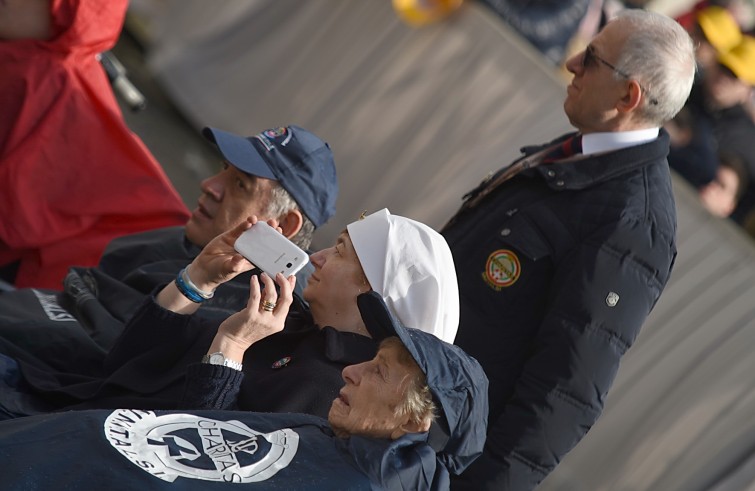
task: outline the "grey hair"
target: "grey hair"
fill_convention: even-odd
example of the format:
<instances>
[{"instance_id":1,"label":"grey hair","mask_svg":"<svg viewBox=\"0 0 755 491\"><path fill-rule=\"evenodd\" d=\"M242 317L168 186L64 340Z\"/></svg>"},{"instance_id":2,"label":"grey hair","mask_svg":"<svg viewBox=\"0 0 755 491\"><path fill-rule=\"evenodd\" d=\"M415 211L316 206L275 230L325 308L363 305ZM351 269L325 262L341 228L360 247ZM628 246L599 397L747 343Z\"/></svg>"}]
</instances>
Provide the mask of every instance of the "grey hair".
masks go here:
<instances>
[{"instance_id":1,"label":"grey hair","mask_svg":"<svg viewBox=\"0 0 755 491\"><path fill-rule=\"evenodd\" d=\"M640 82L646 93L638 113L645 120L658 126L672 119L681 109L688 99L692 86L696 69L694 44L688 33L674 20L658 13L629 8L619 13L611 22L620 22L629 26L629 34L622 49L622 53L617 63L617 68ZM657 104L650 104L652 99L657 100Z\"/></svg>"},{"instance_id":2,"label":"grey hair","mask_svg":"<svg viewBox=\"0 0 755 491\"><path fill-rule=\"evenodd\" d=\"M315 228L314 224L306 216L300 209L298 205L291 195L277 182L274 181L271 184L268 203L266 208L266 212L269 217L280 219L291 211L297 210L301 213L303 221L301 230L290 240L302 249L306 251L310 246Z\"/></svg>"},{"instance_id":3,"label":"grey hair","mask_svg":"<svg viewBox=\"0 0 755 491\"><path fill-rule=\"evenodd\" d=\"M421 424L426 421L432 422L436 416L436 406L433 400L431 391L427 383L425 375L408 350L397 336L393 336L385 339L380 343L380 348L389 347L395 347L399 362L412 370L413 375L409 377L403 402L396 409L396 413L401 416L408 415L410 420L417 424Z\"/></svg>"}]
</instances>

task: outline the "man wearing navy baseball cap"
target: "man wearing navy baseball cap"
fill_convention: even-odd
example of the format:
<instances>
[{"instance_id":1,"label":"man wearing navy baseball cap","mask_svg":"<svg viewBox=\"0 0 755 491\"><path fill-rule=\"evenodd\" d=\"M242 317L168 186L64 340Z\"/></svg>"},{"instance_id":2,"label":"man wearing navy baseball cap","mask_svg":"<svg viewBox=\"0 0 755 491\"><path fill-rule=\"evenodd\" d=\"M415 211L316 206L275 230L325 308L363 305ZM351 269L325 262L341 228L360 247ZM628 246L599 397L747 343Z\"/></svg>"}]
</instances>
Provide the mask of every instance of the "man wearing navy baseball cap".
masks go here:
<instances>
[{"instance_id":1,"label":"man wearing navy baseball cap","mask_svg":"<svg viewBox=\"0 0 755 491\"><path fill-rule=\"evenodd\" d=\"M100 364L104 355L121 333L125 320L153 289L173 280L177 272L190 263L210 240L254 215L263 220L277 219L285 235L303 249L308 249L314 231L334 214L338 189L333 155L327 143L308 130L292 125L266 130L252 137L243 137L218 129L206 128L203 135L219 148L224 164L220 171L201 182L197 205L185 226L161 228L117 238L109 244L97 268L73 267L66 278L63 292L26 289L5 292L0 295L0 342L13 341L18 349L48 353L47 364L63 370L89 372ZM221 319L244 308L249 296L249 274L244 274L225 284L203 308L201 315ZM297 291L302 291L312 267L302 270L297 276ZM57 343L55 349L46 349L44 343ZM24 337L14 335L19 327L23 328Z\"/></svg>"},{"instance_id":2,"label":"man wearing navy baseball cap","mask_svg":"<svg viewBox=\"0 0 755 491\"><path fill-rule=\"evenodd\" d=\"M328 144L313 133L298 126L290 125L265 130L254 136L245 137L215 128L204 128L202 135L218 148L224 167L214 175L203 180L200 185L201 194L189 220L184 227L167 228L120 238L110 244L97 269L118 280L135 284L141 294L147 294L158 285L171 281L176 272L193 260L202 248L214 238L254 215L262 220L277 219L283 234L304 250L309 249L313 232L334 214L338 188L333 155ZM230 283L207 306L206 312L226 316L243 308L248 297L248 279L246 275ZM297 292L301 292L312 269L308 267L298 274ZM237 283L238 291L231 293Z\"/></svg>"},{"instance_id":3,"label":"man wearing navy baseball cap","mask_svg":"<svg viewBox=\"0 0 755 491\"><path fill-rule=\"evenodd\" d=\"M272 128L250 137L243 137L215 128L204 128L202 134L211 142L216 144L227 165L225 171L231 174L231 178L242 178L250 196L257 196L257 200L270 200L287 194L292 205L285 213L250 213L249 209L242 219L252 214L278 219L284 234L304 249L308 248L313 230L322 225L334 214L338 188L333 156L328 144L309 131L297 126ZM212 198L216 198L221 208L223 193L235 191L222 186L210 179L203 182L202 189L207 199L200 198L199 206L187 225L187 237L201 237L205 243L239 223L238 213L234 213L233 220L222 220L223 213L212 216ZM207 214L211 215L214 220L207 222Z\"/></svg>"}]
</instances>

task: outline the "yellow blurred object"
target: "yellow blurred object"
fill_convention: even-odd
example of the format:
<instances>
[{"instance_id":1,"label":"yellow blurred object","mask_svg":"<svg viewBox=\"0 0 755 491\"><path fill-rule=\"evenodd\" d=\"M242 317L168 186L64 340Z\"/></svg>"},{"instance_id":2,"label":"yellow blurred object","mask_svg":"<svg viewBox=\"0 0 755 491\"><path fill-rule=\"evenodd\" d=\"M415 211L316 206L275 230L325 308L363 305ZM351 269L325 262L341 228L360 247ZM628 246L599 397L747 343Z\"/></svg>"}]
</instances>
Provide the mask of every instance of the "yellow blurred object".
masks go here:
<instances>
[{"instance_id":1,"label":"yellow blurred object","mask_svg":"<svg viewBox=\"0 0 755 491\"><path fill-rule=\"evenodd\" d=\"M702 10L697 15L697 21L709 43L720 52L729 50L741 42L742 36L741 30L735 20L731 13L722 7L716 6L709 6Z\"/></svg>"},{"instance_id":2,"label":"yellow blurred object","mask_svg":"<svg viewBox=\"0 0 755 491\"><path fill-rule=\"evenodd\" d=\"M462 4L464 0L392 0L393 7L401 20L413 27L420 27L443 19L459 8Z\"/></svg>"},{"instance_id":3,"label":"yellow blurred object","mask_svg":"<svg viewBox=\"0 0 755 491\"><path fill-rule=\"evenodd\" d=\"M755 85L755 38L745 35L739 44L727 52L719 54L718 60L722 64L730 69L739 80L751 85Z\"/></svg>"}]
</instances>

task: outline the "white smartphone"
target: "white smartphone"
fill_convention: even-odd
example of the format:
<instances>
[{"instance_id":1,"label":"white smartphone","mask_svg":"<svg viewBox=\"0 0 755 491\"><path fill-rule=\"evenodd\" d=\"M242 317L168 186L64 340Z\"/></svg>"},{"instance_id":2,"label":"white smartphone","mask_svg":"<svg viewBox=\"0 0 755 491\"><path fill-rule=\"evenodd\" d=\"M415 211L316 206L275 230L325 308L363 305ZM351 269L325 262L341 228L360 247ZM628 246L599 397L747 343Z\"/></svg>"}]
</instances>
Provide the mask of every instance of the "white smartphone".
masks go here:
<instances>
[{"instance_id":1,"label":"white smartphone","mask_svg":"<svg viewBox=\"0 0 755 491\"><path fill-rule=\"evenodd\" d=\"M277 273L282 273L286 278L295 274L310 261L308 254L297 246L287 238L266 223L260 221L241 234L234 244L234 248L247 259L274 279Z\"/></svg>"}]
</instances>

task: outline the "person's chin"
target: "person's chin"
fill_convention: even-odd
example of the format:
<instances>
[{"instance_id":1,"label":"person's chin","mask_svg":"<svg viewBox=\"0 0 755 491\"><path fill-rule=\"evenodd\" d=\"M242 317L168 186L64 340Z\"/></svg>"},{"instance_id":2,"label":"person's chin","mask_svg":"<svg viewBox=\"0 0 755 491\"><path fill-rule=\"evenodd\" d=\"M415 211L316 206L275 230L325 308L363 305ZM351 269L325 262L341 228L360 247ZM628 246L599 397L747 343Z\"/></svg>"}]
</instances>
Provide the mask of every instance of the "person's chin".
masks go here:
<instances>
[{"instance_id":1,"label":"person's chin","mask_svg":"<svg viewBox=\"0 0 755 491\"><path fill-rule=\"evenodd\" d=\"M202 247L207 244L212 237L209 240L205 237L212 234L208 233L207 227L203 226L202 220L197 220L194 215L192 215L185 226L185 233L186 237L189 241Z\"/></svg>"},{"instance_id":2,"label":"person's chin","mask_svg":"<svg viewBox=\"0 0 755 491\"><path fill-rule=\"evenodd\" d=\"M337 436L347 436L348 434L343 425L346 415L347 406L337 397L332 403L327 418L329 423Z\"/></svg>"},{"instance_id":3,"label":"person's chin","mask_svg":"<svg viewBox=\"0 0 755 491\"><path fill-rule=\"evenodd\" d=\"M569 122L572 126L577 127L574 117L574 111L572 111L572 107L570 103L570 100L567 98L563 105L564 114L565 114Z\"/></svg>"},{"instance_id":4,"label":"person's chin","mask_svg":"<svg viewBox=\"0 0 755 491\"><path fill-rule=\"evenodd\" d=\"M197 232L198 226L196 219L195 221L194 215L191 215L185 225L185 232L187 236L192 235L196 235L196 230Z\"/></svg>"},{"instance_id":5,"label":"person's chin","mask_svg":"<svg viewBox=\"0 0 755 491\"><path fill-rule=\"evenodd\" d=\"M310 303L313 298L313 295L316 290L316 286L320 281L313 275L309 277L306 285L302 291L302 296L304 300Z\"/></svg>"},{"instance_id":6,"label":"person's chin","mask_svg":"<svg viewBox=\"0 0 755 491\"><path fill-rule=\"evenodd\" d=\"M563 104L562 105L564 110L568 115L569 109L570 105L571 107L572 101L570 95L567 95L564 100Z\"/></svg>"}]
</instances>

